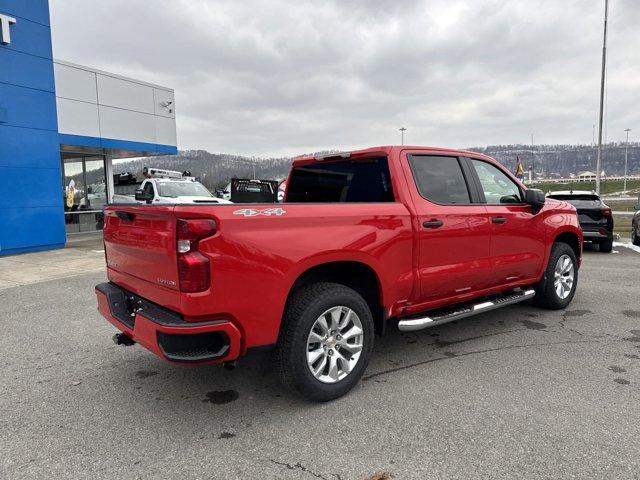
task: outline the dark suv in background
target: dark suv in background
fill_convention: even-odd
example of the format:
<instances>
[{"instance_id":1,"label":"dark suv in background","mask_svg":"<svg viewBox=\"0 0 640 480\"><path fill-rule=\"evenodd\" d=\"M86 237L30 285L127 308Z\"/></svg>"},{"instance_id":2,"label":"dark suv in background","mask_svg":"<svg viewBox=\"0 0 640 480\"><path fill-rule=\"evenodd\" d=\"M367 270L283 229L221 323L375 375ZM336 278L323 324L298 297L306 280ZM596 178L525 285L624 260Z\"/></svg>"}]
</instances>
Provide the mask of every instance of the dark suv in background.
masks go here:
<instances>
[{"instance_id":1,"label":"dark suv in background","mask_svg":"<svg viewBox=\"0 0 640 480\"><path fill-rule=\"evenodd\" d=\"M636 213L634 215L632 220L631 233L631 239L633 244L640 247L640 198L638 202L635 206Z\"/></svg>"},{"instance_id":2,"label":"dark suv in background","mask_svg":"<svg viewBox=\"0 0 640 480\"><path fill-rule=\"evenodd\" d=\"M595 192L585 191L558 191L556 192L550 192L547 196L551 198L565 201L576 207L579 219L579 222L584 234L584 241L599 245L600 252L608 253L612 251L613 243L613 232L614 224L611 208L606 205Z\"/></svg>"}]
</instances>

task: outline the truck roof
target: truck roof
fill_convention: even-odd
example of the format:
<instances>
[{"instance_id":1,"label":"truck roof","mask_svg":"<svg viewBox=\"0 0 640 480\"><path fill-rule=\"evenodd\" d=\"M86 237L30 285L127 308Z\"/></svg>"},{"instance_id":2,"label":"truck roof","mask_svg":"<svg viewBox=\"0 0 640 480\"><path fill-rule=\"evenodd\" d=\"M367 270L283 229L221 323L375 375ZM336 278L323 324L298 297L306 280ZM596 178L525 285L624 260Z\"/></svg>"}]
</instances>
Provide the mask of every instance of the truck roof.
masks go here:
<instances>
[{"instance_id":1,"label":"truck roof","mask_svg":"<svg viewBox=\"0 0 640 480\"><path fill-rule=\"evenodd\" d=\"M152 181L160 183L167 183L186 182L190 182L192 183L197 181L193 178L189 177L190 178L151 178L145 179Z\"/></svg>"},{"instance_id":2,"label":"truck roof","mask_svg":"<svg viewBox=\"0 0 640 480\"><path fill-rule=\"evenodd\" d=\"M387 145L385 146L378 146L349 151L339 152L331 152L312 155L304 155L294 158L293 166L297 166L318 161L331 161L348 158L355 159L377 155L388 155L394 150L416 150L434 153L443 153L460 155L493 160L492 158L477 152L461 149L457 149L441 147L418 146L410 145Z\"/></svg>"}]
</instances>

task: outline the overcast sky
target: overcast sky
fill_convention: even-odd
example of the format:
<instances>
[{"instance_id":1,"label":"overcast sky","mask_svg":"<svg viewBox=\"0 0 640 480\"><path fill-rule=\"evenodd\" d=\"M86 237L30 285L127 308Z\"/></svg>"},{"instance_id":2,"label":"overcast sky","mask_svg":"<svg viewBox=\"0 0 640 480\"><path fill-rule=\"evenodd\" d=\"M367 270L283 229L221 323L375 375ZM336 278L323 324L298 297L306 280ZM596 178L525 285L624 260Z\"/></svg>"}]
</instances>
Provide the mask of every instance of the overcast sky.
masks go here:
<instances>
[{"instance_id":1,"label":"overcast sky","mask_svg":"<svg viewBox=\"0 0 640 480\"><path fill-rule=\"evenodd\" d=\"M532 132L536 143L592 143L592 125L597 122L604 0L288 0L50 0L54 57L175 88L179 148L250 155L271 156L399 143L401 125L407 128L405 143L459 147L529 142ZM622 139L626 128L633 128L632 136L640 135L640 9L637 0L610 0L607 130L609 141Z\"/></svg>"}]
</instances>

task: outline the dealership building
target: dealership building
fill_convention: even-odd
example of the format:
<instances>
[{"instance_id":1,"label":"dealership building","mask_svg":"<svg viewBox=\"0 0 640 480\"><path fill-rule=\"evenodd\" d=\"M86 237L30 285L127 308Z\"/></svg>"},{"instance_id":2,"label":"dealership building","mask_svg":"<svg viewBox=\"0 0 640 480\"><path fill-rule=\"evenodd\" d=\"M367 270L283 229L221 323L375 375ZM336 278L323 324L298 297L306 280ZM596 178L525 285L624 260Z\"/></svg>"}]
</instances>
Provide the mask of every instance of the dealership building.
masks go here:
<instances>
[{"instance_id":1,"label":"dealership building","mask_svg":"<svg viewBox=\"0 0 640 480\"><path fill-rule=\"evenodd\" d=\"M112 163L114 159L172 154L177 153L174 93L172 89L63 61L53 59L48 0L0 0L0 255L64 247L67 236L102 229L102 208L112 197L114 188Z\"/></svg>"}]
</instances>

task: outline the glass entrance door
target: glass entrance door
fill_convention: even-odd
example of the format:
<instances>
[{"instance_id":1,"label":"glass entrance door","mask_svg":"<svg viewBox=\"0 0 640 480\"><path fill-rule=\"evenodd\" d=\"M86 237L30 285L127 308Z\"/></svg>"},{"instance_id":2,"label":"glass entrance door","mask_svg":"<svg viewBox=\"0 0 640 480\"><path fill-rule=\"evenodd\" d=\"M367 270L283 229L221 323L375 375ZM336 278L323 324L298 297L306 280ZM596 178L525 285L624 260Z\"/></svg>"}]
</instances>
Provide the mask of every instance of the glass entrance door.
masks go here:
<instances>
[{"instance_id":1,"label":"glass entrance door","mask_svg":"<svg viewBox=\"0 0 640 480\"><path fill-rule=\"evenodd\" d=\"M98 210L102 211L103 206L107 203L107 192L105 170L105 162L103 157L85 157L84 161L85 169L85 178L87 186L87 193L86 200L88 210Z\"/></svg>"},{"instance_id":2,"label":"glass entrance door","mask_svg":"<svg viewBox=\"0 0 640 480\"><path fill-rule=\"evenodd\" d=\"M105 159L101 156L64 156L62 160L63 184L62 189L65 214L65 227L67 233L77 233L101 230L103 226L103 215L102 208L107 202L107 188L105 170Z\"/></svg>"}]
</instances>

